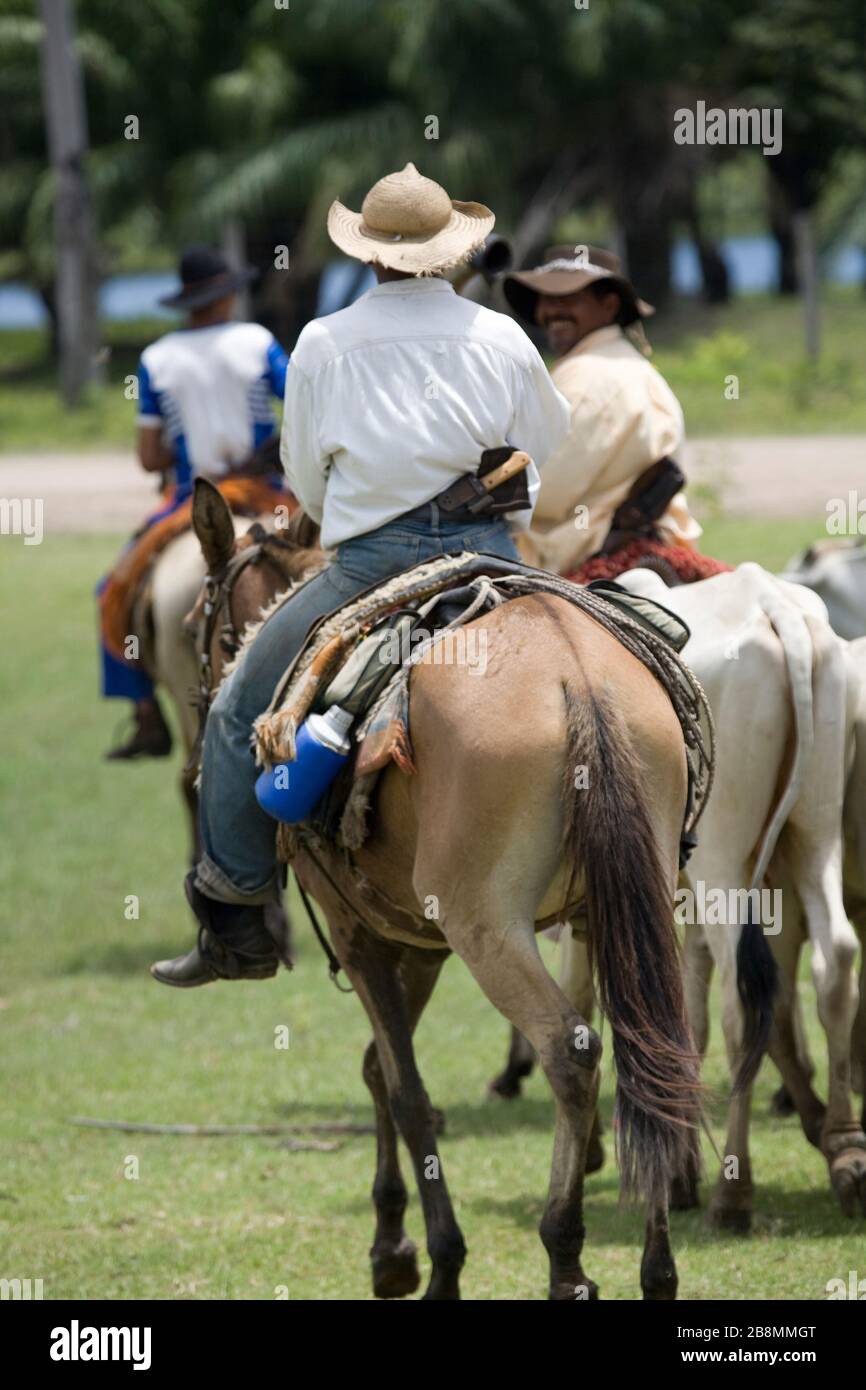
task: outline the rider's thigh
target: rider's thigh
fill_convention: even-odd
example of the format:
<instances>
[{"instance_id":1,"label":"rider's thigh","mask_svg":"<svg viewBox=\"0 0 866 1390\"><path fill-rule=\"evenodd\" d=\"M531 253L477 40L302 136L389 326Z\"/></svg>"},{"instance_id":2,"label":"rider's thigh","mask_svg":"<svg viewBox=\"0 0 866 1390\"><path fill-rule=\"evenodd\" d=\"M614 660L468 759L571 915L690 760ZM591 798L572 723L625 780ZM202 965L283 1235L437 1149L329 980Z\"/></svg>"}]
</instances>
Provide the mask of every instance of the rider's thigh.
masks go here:
<instances>
[{"instance_id":1,"label":"rider's thigh","mask_svg":"<svg viewBox=\"0 0 866 1390\"><path fill-rule=\"evenodd\" d=\"M317 619L331 611L364 586L358 582L354 587L344 576L333 573L333 567L328 567L305 584L268 617L255 640L245 652L237 668L219 690L217 700L224 712L249 723L261 713L270 701L276 684L299 651L311 626Z\"/></svg>"}]
</instances>

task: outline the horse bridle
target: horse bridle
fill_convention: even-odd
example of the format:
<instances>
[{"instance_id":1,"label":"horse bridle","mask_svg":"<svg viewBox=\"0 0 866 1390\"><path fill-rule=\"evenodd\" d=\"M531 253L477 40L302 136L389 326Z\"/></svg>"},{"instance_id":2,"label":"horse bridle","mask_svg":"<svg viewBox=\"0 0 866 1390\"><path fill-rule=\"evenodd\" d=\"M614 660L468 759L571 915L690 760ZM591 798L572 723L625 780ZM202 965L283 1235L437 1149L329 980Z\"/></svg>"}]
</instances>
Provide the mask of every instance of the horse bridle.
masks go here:
<instances>
[{"instance_id":1,"label":"horse bridle","mask_svg":"<svg viewBox=\"0 0 866 1390\"><path fill-rule=\"evenodd\" d=\"M235 585L243 572L266 557L268 543L285 547L291 546L288 539L269 533L256 521L245 534L254 538L254 543L231 556L224 566L215 573L206 575L204 585L202 650L199 657L198 724L196 738L185 768L187 772L197 767L200 758L207 719L214 692L211 650L218 622L223 621L219 634L220 648L229 661L236 656L242 640L231 611L231 601ZM302 884L297 880L298 889L310 923L328 961L329 977L340 992L354 992L339 983L341 965L322 931ZM319 868L340 896L355 911L354 907L323 866L316 861Z\"/></svg>"},{"instance_id":2,"label":"horse bridle","mask_svg":"<svg viewBox=\"0 0 866 1390\"><path fill-rule=\"evenodd\" d=\"M196 700L198 723L196 738L186 766L187 772L197 765L200 756L207 718L214 693L214 681L211 654L215 633L220 623L219 646L228 661L238 654L242 639L232 615L231 605L234 589L240 577L249 566L257 564L266 556L267 542L286 546L288 541L267 531L256 521L245 534L254 538L252 543L231 556L223 567L212 574L207 573L204 582L202 649L199 655L199 682Z\"/></svg>"}]
</instances>

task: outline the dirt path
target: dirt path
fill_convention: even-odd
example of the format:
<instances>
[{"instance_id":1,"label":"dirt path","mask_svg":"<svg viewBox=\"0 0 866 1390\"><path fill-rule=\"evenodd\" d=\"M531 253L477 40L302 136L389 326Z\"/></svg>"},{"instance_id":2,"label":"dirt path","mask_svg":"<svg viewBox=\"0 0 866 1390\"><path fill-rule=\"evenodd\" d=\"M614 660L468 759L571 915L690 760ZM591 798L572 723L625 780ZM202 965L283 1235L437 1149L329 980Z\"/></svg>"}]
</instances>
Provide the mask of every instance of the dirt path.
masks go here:
<instances>
[{"instance_id":1,"label":"dirt path","mask_svg":"<svg viewBox=\"0 0 866 1390\"><path fill-rule=\"evenodd\" d=\"M866 489L866 435L834 435L820 436L707 438L690 442L684 460L690 483L709 486L730 514L785 517L824 516L827 499L847 496L849 489ZM43 498L45 532L130 532L157 503L155 483L140 470L131 451L87 454L52 452L0 456L0 497Z\"/></svg>"},{"instance_id":2,"label":"dirt path","mask_svg":"<svg viewBox=\"0 0 866 1390\"><path fill-rule=\"evenodd\" d=\"M829 498L846 498L850 489L866 490L866 435L810 435L731 438L710 438L692 441L686 453L685 469L691 483L711 486L727 512L733 515L824 518Z\"/></svg>"}]
</instances>

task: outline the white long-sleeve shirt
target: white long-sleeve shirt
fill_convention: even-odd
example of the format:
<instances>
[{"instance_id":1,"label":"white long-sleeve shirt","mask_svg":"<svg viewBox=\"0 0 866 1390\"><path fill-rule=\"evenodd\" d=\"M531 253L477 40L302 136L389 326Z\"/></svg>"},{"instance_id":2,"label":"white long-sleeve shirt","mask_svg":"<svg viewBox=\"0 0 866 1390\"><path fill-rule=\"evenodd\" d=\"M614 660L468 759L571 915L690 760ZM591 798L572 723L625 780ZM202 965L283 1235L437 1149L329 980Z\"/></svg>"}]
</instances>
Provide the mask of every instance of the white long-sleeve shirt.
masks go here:
<instances>
[{"instance_id":1,"label":"white long-sleeve shirt","mask_svg":"<svg viewBox=\"0 0 866 1390\"><path fill-rule=\"evenodd\" d=\"M512 319L460 297L447 281L437 278L415 278L381 283L348 308L308 324L299 337L287 373L281 456L290 485L305 511L321 525L322 544L328 548L375 529L432 498L462 474L477 470L483 450L508 445L525 450L540 467L566 436L570 412L531 341ZM532 505L538 492L539 476L533 465L528 476ZM528 526L530 510L512 514L517 527Z\"/></svg>"}]
</instances>

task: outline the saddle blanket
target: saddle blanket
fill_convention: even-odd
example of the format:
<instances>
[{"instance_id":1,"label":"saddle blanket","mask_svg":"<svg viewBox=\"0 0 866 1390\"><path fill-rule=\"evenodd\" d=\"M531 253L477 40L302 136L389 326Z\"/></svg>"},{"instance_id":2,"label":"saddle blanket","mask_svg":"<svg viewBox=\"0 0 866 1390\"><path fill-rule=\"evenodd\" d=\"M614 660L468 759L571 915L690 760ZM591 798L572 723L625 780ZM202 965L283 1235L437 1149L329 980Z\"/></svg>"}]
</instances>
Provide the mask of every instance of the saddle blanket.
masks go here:
<instances>
[{"instance_id":1,"label":"saddle blanket","mask_svg":"<svg viewBox=\"0 0 866 1390\"><path fill-rule=\"evenodd\" d=\"M163 506L132 538L99 591L101 635L106 648L115 657L125 659L124 644L131 630L132 614L138 592L156 558L177 537L192 528L192 497L177 502L173 494L167 493L163 500ZM292 510L298 505L293 498L262 477L228 477L215 484L234 514L253 518L271 511L279 500Z\"/></svg>"},{"instance_id":2,"label":"saddle blanket","mask_svg":"<svg viewBox=\"0 0 866 1390\"><path fill-rule=\"evenodd\" d=\"M626 645L665 686L683 726L690 766L690 794L684 836L693 834L712 775L712 720L701 688L677 654L690 635L682 621L660 605L636 597L610 581L587 588L514 561L468 552L433 558L365 591L315 624L304 646L278 683L268 709L254 723L257 762L265 768L294 760L296 733L306 716L336 703L356 716L351 735L354 756L311 816L310 827L344 849L357 849L363 843L373 790L381 770L392 760L406 773L415 772L409 724L409 679L417 663L454 660L447 644L463 643L462 660L472 663L471 639L482 635L478 630L460 631L480 615L513 598L541 592L551 593L580 607ZM281 823L277 832L279 853L284 860L293 857L304 829Z\"/></svg>"}]
</instances>

